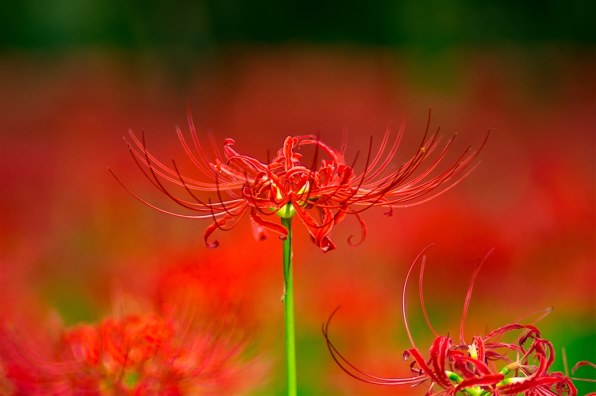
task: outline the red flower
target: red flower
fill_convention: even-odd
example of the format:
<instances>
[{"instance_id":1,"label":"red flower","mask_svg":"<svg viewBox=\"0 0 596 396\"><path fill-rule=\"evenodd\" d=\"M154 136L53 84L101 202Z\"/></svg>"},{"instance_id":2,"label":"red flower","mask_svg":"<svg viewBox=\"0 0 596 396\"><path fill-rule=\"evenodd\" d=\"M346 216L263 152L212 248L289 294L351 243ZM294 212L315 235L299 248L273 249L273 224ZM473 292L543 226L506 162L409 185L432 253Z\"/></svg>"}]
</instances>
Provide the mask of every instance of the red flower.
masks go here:
<instances>
[{"instance_id":1,"label":"red flower","mask_svg":"<svg viewBox=\"0 0 596 396\"><path fill-rule=\"evenodd\" d=\"M154 314L129 315L120 319L108 318L95 327L85 326L77 327L64 333L66 344L82 367L78 372L79 376L87 375L98 383L100 389L121 394L164 394L173 395L229 391L235 381L231 381L235 368L230 362L235 359L240 351L241 344L229 343L220 336L205 332L199 333L191 331L187 326Z\"/></svg>"},{"instance_id":2,"label":"red flower","mask_svg":"<svg viewBox=\"0 0 596 396\"><path fill-rule=\"evenodd\" d=\"M447 190L473 169L472 163L479 152L467 148L455 162L436 175L431 176L452 145L453 137L441 146L438 131L429 134L427 130L417 152L395 170L390 168L403 134L403 126L393 139L387 131L377 151L373 156L371 139L362 174L357 174L344 158L345 146L340 151L325 144L316 135L288 136L272 161L264 163L252 157L238 153L234 148L235 141L229 138L224 141L223 156L218 152L210 159L198 137L192 121L189 116L189 125L192 141L188 141L181 131L177 130L178 137L188 157L208 181L181 175L175 161L171 167L158 160L148 151L143 137L139 138L130 130L129 148L137 164L155 187L179 205L197 214L174 213L157 207L133 194L140 201L162 212L185 218L211 218L214 222L206 228L204 239L209 247L219 246L217 241L208 242L210 235L217 229L228 230L235 226L244 214L248 212L256 239L265 239L269 230L284 238L288 231L280 224L266 219L274 214L288 219L296 213L308 230L315 243L325 252L334 249L335 245L329 237L330 230L347 215L355 215L361 227L361 241L365 237L366 227L359 213L373 206L387 207L389 216L393 209L422 203ZM316 151L311 165L303 162L300 151L310 145ZM212 193L211 197L204 199L198 195L203 192ZM425 169L419 170L425 161L429 162Z\"/></svg>"},{"instance_id":3,"label":"red flower","mask_svg":"<svg viewBox=\"0 0 596 396\"><path fill-rule=\"evenodd\" d=\"M335 311L323 326L323 333L332 357L342 370L354 378L367 383L382 385L419 385L425 382L430 382L426 395L464 395L477 396L500 395L577 395L577 390L568 377L559 372L548 372L554 360L554 350L551 341L541 338L540 331L532 324L511 323L498 328L483 336L474 336L470 341L466 341L464 335L464 324L475 279L484 260L480 264L473 273L464 304L458 343L448 336L440 336L433 328L427 315L421 288L419 292L422 311L429 327L436 337L426 358L416 346L409 328L406 316L405 300L407 284L413 270L422 252L408 270L402 293L402 310L405 327L412 347L404 351L404 359L412 359L410 366L412 376L399 378L382 378L367 373L359 369L345 358L332 343L329 337L329 325ZM501 341L503 335L517 334L515 341L510 343ZM423 256L420 271L420 287L426 258Z\"/></svg>"},{"instance_id":4,"label":"red flower","mask_svg":"<svg viewBox=\"0 0 596 396\"><path fill-rule=\"evenodd\" d=\"M266 368L258 359L245 359L245 348L248 338L247 331L232 308L219 301L213 301L214 309L210 310L205 297L180 287L169 295L164 290L154 308L130 311L127 307L138 307L136 301L121 300L114 314L95 324L86 324L65 328L55 323L49 330L47 325L36 331L30 324L19 324L8 318L0 319L0 390L6 388L17 394L38 395L54 394L67 395L98 395L102 394L129 395L245 394L258 384ZM218 294L212 294L211 299L217 300Z\"/></svg>"}]
</instances>

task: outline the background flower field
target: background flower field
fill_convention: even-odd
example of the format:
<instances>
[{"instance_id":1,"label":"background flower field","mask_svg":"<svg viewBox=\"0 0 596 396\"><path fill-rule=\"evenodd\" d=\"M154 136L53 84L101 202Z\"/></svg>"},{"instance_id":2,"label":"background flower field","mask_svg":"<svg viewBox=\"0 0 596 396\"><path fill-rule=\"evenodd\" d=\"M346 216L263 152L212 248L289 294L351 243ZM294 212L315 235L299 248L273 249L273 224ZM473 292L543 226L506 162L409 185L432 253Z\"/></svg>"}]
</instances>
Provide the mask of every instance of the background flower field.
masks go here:
<instances>
[{"instance_id":1,"label":"background flower field","mask_svg":"<svg viewBox=\"0 0 596 396\"><path fill-rule=\"evenodd\" d=\"M260 10L240 2L227 2L227 7L202 1L186 8L162 8L96 2L83 10L74 3L2 5L13 22L3 23L0 47L0 317L15 323L38 323L23 343L34 343L53 327L99 322L123 301L133 300L142 309L159 297L156 290L179 287L163 281L184 270L210 278L208 299L230 298L240 315L237 325L247 334L248 369L234 379L245 383L249 395L281 394L284 388L281 244L276 238L254 242L247 220L229 232L218 232L219 249L208 249L201 238L207 222L178 219L157 213L135 201L106 170L109 166L131 189L163 207L170 204L138 171L121 138L129 128L145 132L148 148L165 160L185 157L174 132L177 125L185 130L187 107L201 133L212 132L219 148L227 136L235 139L237 149L264 160L280 146L286 136L319 132L323 140L338 147L347 130L347 161L366 149L370 136L377 145L386 129L406 121L406 135L395 162L408 159L422 137L429 108L445 139L456 133L455 153L470 144L479 145L489 129L493 131L476 170L457 187L423 205L395 211L391 218L375 208L363 214L369 230L366 240L357 248L349 246L346 238L361 231L357 222L349 219L332 230L337 249L324 255L297 226L294 251L299 393L305 395L334 394L359 395L410 394L411 389L385 388L360 383L346 376L331 360L319 328L336 306L342 306L333 323L334 343L361 367L385 377L408 373L401 354L408 344L400 317L401 289L409 263L431 242L425 279L425 300L435 328L444 333L456 334L468 281L480 258L495 248L480 274L469 311L467 334L481 333L551 305L555 310L538 325L559 353L554 367L563 370L560 354L564 346L570 365L579 360L596 360L592 346L596 344L596 60L594 27L589 27L587 7L549 2L540 9L508 2L487 10L460 0L448 8L408 1L398 7L387 1L363 11L355 3L341 10L269 4ZM411 294L410 323L420 346L433 340ZM0 395L12 389L0 373ZM193 165L180 160L180 166L190 175ZM593 371L583 369L577 376L593 376ZM578 382L581 393L594 388Z\"/></svg>"}]
</instances>

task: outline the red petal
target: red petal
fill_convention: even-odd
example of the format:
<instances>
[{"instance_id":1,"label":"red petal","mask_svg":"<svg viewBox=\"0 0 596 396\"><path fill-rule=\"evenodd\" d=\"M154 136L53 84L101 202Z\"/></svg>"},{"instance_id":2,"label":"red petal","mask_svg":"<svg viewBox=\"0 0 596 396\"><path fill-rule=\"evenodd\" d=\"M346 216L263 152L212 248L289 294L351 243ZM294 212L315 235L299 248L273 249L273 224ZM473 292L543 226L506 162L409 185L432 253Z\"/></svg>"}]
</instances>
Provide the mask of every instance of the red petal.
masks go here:
<instances>
[{"instance_id":1,"label":"red petal","mask_svg":"<svg viewBox=\"0 0 596 396\"><path fill-rule=\"evenodd\" d=\"M251 221L255 223L259 227L264 230L264 229L269 230L278 234L283 239L287 238L288 231L283 225L264 220L260 217L255 208L251 208L250 217Z\"/></svg>"},{"instance_id":2,"label":"red petal","mask_svg":"<svg viewBox=\"0 0 596 396\"><path fill-rule=\"evenodd\" d=\"M229 230L235 226L242 216L246 210L246 206L236 213L227 213L219 220L214 217L213 223L209 225L205 231L204 235L204 239L206 244L209 248L215 248L219 246L219 243L216 239L212 242L207 241L211 235L215 230L220 229L225 231ZM224 229L228 223L233 221L232 225Z\"/></svg>"}]
</instances>

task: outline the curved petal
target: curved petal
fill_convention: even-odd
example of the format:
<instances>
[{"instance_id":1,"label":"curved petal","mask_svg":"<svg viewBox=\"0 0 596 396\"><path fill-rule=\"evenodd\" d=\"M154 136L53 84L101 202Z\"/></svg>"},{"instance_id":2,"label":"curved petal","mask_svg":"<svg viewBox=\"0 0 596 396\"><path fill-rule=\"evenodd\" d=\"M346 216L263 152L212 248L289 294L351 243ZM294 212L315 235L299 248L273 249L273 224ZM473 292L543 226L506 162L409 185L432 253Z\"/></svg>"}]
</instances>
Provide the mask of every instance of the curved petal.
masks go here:
<instances>
[{"instance_id":1,"label":"curved petal","mask_svg":"<svg viewBox=\"0 0 596 396\"><path fill-rule=\"evenodd\" d=\"M288 231L283 225L275 223L262 219L255 208L251 208L250 217L251 221L255 223L260 229L265 230L265 229L279 234L281 239L286 239L287 237Z\"/></svg>"},{"instance_id":2,"label":"curved petal","mask_svg":"<svg viewBox=\"0 0 596 396\"><path fill-rule=\"evenodd\" d=\"M219 242L215 239L213 242L209 242L209 237L218 229L225 231L232 229L238 222L246 210L247 206L244 206L239 212L235 213L227 213L219 220L213 217L213 223L206 228L204 235L204 240L207 246L211 248L215 248L219 246ZM228 226L229 223L233 223L232 224Z\"/></svg>"}]
</instances>

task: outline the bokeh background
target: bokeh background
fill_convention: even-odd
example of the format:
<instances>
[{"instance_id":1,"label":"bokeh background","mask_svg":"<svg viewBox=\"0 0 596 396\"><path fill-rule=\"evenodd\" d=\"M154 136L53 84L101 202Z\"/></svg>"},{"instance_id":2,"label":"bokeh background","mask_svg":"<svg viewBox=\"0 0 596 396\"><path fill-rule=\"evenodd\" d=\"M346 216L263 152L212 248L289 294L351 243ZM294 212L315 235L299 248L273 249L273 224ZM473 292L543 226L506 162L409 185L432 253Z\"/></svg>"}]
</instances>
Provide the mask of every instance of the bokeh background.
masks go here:
<instances>
[{"instance_id":1,"label":"bokeh background","mask_svg":"<svg viewBox=\"0 0 596 396\"><path fill-rule=\"evenodd\" d=\"M185 158L174 133L177 125L185 129L188 108L202 133L212 132L218 144L233 136L239 150L262 159L279 148L286 135L319 132L323 140L337 146L347 130L349 159L365 149L370 136L378 143L386 128L406 121L406 138L396 161L405 160L415 151L431 107L433 127L441 126L445 138L458 132L454 152L479 145L489 129L493 131L481 155L481 165L457 187L425 205L396 211L390 219L374 208L364 214L369 233L362 246L351 248L345 240L359 230L357 222L346 220L332 232L339 249L326 255L319 251L296 221L295 254L299 382L301 395L355 395L412 394L412 389L384 388L358 383L336 368L325 349L320 327L335 307L342 305L331 329L338 346L359 366L379 375L396 376L408 373L401 354L408 344L400 317L401 289L407 268L418 252L431 242L425 281L426 302L435 327L444 333L456 334L469 277L481 257L495 248L480 275L468 319L468 334L488 330L550 305L555 310L539 323L544 335L554 343L558 354L556 368L562 370L561 349L565 347L568 361L596 360L596 164L596 26L592 21L596 8L588 1L509 1L482 3L467 1L288 2L227 0L172 3L129 1L42 1L2 2L0 9L0 290L2 316L59 317L64 326L96 322L112 312L114 300L123 294L147 299L158 275L181 266L220 268L217 277L229 278L250 323L252 359L263 360L268 372L254 379L253 395L282 394L284 385L281 247L279 240L253 241L248 221L218 236L220 249L206 249L201 237L208 222L184 220L162 215L138 203L109 175L108 166L134 191L161 206L173 208L137 170L121 138L129 128L145 132L149 148L165 161ZM430 340L413 291L410 297L410 318L419 346ZM594 376L587 368L577 376ZM591 388L578 382L582 393Z\"/></svg>"}]
</instances>

